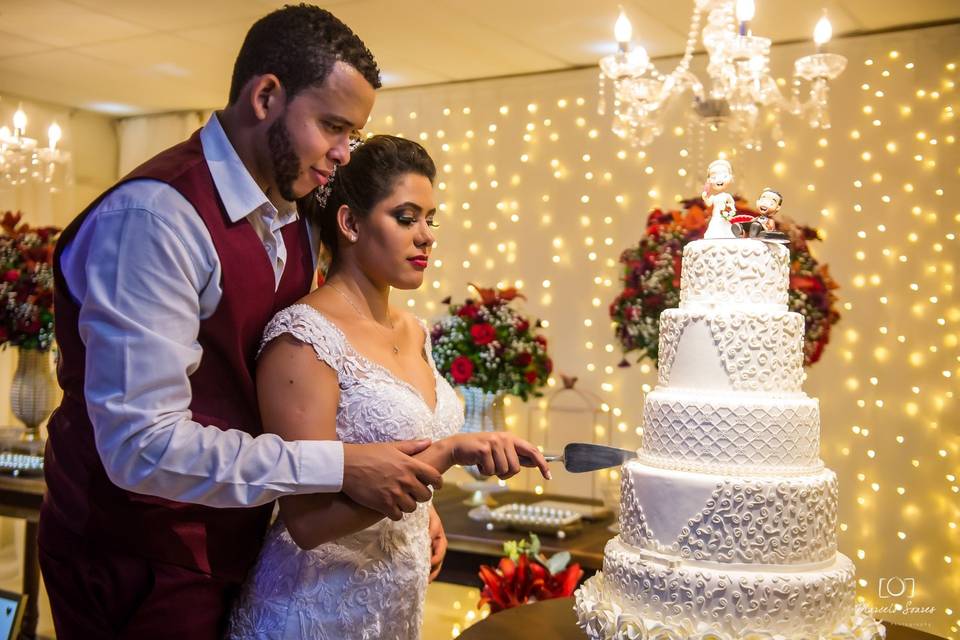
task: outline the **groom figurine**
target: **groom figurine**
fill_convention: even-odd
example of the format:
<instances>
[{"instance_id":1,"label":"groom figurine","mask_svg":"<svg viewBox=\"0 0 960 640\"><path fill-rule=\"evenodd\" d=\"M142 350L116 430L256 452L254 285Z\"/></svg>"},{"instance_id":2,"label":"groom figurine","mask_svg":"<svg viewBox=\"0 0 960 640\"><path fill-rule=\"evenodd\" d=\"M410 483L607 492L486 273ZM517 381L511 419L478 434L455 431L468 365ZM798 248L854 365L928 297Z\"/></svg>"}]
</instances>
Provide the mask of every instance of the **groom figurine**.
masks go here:
<instances>
[{"instance_id":1,"label":"groom figurine","mask_svg":"<svg viewBox=\"0 0 960 640\"><path fill-rule=\"evenodd\" d=\"M301 4L285 7L257 21L248 32L234 67L228 105L186 141L149 160L92 203L63 232L55 254L56 334L61 353L58 375L64 398L50 421L46 457L47 492L40 515L40 560L59 640L115 638L219 639L234 595L257 555L276 497L300 493L337 492L397 520L442 483L436 470L410 457L429 442L347 445L331 441L287 441L262 433L253 375L261 332L274 313L306 295L312 284L317 243L292 203L327 184L336 166L349 162L349 141L367 120L381 79L372 54L350 29L327 11Z\"/></svg>"}]
</instances>

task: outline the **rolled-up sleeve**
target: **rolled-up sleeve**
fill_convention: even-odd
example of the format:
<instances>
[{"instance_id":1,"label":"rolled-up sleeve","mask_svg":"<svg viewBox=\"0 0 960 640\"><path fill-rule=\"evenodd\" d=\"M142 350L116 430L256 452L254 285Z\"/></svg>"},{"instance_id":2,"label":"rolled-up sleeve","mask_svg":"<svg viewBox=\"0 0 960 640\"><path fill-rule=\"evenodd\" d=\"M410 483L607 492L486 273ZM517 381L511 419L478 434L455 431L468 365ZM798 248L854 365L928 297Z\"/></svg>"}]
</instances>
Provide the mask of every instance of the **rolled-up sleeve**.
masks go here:
<instances>
[{"instance_id":1,"label":"rolled-up sleeve","mask_svg":"<svg viewBox=\"0 0 960 640\"><path fill-rule=\"evenodd\" d=\"M340 491L343 477L343 447L339 441L285 441L272 433L254 437L243 431L204 425L192 420L190 376L199 365L203 352L197 338L201 319L219 299L219 265L209 236L190 205L170 187L163 197L188 210L186 215L162 215L146 208L110 208L110 199L88 217L62 263L72 295L80 301L79 332L86 349L85 396L99 454L110 479L125 490L218 507L254 506L289 494Z\"/></svg>"}]
</instances>

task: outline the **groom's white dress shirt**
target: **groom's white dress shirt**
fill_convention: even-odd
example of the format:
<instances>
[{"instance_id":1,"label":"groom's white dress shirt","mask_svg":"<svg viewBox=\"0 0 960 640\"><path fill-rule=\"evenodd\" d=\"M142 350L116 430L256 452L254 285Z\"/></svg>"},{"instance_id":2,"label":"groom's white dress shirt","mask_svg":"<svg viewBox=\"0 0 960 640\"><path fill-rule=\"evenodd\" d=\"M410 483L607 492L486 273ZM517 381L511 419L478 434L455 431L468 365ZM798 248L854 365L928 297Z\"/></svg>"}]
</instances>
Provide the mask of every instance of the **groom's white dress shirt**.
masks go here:
<instances>
[{"instance_id":1,"label":"groom's white dress shirt","mask_svg":"<svg viewBox=\"0 0 960 640\"><path fill-rule=\"evenodd\" d=\"M114 189L87 217L73 241L64 249L60 263L72 297L80 304L79 332L86 349L85 397L99 454L110 479L121 488L171 499L220 507L254 506L290 494L340 491L343 477L343 448L339 441L285 441L272 433L253 437L243 431L203 425L191 420L189 376L199 367L203 351L198 341L199 322L213 314L221 299L221 266L209 233L192 205L171 186L154 180L134 180ZM247 172L214 114L200 132L202 148L217 190L232 222L247 218L262 241L279 284L287 254L280 229L298 218L293 204L279 212Z\"/></svg>"}]
</instances>

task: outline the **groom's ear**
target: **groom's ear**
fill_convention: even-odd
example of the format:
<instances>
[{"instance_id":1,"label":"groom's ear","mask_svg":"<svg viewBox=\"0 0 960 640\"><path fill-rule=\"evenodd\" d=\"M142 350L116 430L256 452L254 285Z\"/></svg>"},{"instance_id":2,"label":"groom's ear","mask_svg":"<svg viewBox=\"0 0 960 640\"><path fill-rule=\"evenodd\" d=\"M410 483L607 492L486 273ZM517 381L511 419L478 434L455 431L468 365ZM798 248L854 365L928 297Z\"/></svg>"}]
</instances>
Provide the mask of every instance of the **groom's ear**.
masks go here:
<instances>
[{"instance_id":1,"label":"groom's ear","mask_svg":"<svg viewBox=\"0 0 960 640\"><path fill-rule=\"evenodd\" d=\"M252 83L249 96L250 105L256 118L261 121L269 118L272 112L279 112L283 107L286 98L283 86L275 75L268 73L251 78L250 83Z\"/></svg>"},{"instance_id":2,"label":"groom's ear","mask_svg":"<svg viewBox=\"0 0 960 640\"><path fill-rule=\"evenodd\" d=\"M344 204L338 209L336 217L339 234L347 240L351 244L357 241L359 234L359 220L355 214L348 205Z\"/></svg>"}]
</instances>

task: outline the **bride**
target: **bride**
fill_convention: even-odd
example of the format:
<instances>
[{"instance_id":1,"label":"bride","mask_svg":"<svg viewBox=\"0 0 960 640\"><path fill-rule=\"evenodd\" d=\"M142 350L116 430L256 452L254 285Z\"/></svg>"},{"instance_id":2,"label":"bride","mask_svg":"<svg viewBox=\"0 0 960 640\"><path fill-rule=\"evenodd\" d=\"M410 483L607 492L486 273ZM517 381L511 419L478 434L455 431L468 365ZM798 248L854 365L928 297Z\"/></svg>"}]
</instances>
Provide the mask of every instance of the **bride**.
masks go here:
<instances>
[{"instance_id":1,"label":"bride","mask_svg":"<svg viewBox=\"0 0 960 640\"><path fill-rule=\"evenodd\" d=\"M516 474L522 464L535 464L548 479L547 464L535 446L505 433L459 434L464 412L452 388L434 367L427 327L408 312L389 306L390 288L415 289L421 285L434 241L434 164L420 144L392 136L374 136L354 151L350 164L340 167L325 205L316 208L321 240L333 256L326 284L275 316L265 330L257 373L258 397L265 429L288 439L334 439L355 443L427 438L435 442L418 456L442 472L455 464L476 464L482 472L504 478ZM231 617L227 636L236 639L419 639L426 586L439 572L446 541L436 512L430 503L420 503L412 513L394 513L388 520L339 493L282 497L279 517L269 532Z\"/></svg>"}]
</instances>

